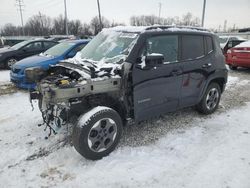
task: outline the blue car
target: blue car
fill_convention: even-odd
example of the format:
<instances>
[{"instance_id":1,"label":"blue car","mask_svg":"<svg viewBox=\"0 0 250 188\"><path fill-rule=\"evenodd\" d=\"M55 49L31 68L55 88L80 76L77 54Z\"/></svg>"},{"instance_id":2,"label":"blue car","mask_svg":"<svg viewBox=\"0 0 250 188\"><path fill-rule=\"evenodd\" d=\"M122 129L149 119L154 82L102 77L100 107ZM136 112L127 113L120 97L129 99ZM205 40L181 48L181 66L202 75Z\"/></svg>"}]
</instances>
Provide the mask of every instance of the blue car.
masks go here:
<instances>
[{"instance_id":1,"label":"blue car","mask_svg":"<svg viewBox=\"0 0 250 188\"><path fill-rule=\"evenodd\" d=\"M35 89L36 85L35 83L28 83L26 82L25 73L24 73L26 68L35 67L41 67L45 69L48 69L50 65L54 65L58 63L60 61L65 59L74 57L78 51L79 51L85 47L86 45L90 40L71 40L69 41L65 41L58 44L49 49L43 53L23 59L23 60L19 61L13 65L11 69L10 76L11 80L17 87L25 89Z\"/></svg>"}]
</instances>

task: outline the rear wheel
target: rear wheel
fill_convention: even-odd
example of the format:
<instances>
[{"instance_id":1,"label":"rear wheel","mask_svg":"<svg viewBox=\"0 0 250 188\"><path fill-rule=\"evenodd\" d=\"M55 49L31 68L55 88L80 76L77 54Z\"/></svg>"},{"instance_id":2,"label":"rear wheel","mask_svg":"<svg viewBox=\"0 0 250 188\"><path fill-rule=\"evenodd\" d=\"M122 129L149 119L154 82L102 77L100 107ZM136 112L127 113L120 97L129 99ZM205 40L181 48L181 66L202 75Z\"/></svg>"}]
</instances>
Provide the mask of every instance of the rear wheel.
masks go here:
<instances>
[{"instance_id":1,"label":"rear wheel","mask_svg":"<svg viewBox=\"0 0 250 188\"><path fill-rule=\"evenodd\" d=\"M220 86L216 83L211 83L208 87L202 99L198 105L196 107L199 112L205 114L210 114L214 112L218 107L220 101L221 95L221 91Z\"/></svg>"},{"instance_id":2,"label":"rear wheel","mask_svg":"<svg viewBox=\"0 0 250 188\"><path fill-rule=\"evenodd\" d=\"M122 132L122 121L120 115L114 110L110 108L106 107L96 107L86 113L79 118L77 124L74 128L72 137L74 146L77 151L83 156L88 159L97 160L102 158L110 154L115 148L119 142Z\"/></svg>"},{"instance_id":3,"label":"rear wheel","mask_svg":"<svg viewBox=\"0 0 250 188\"><path fill-rule=\"evenodd\" d=\"M231 65L229 65L229 69L233 70L237 70L237 66Z\"/></svg>"}]
</instances>

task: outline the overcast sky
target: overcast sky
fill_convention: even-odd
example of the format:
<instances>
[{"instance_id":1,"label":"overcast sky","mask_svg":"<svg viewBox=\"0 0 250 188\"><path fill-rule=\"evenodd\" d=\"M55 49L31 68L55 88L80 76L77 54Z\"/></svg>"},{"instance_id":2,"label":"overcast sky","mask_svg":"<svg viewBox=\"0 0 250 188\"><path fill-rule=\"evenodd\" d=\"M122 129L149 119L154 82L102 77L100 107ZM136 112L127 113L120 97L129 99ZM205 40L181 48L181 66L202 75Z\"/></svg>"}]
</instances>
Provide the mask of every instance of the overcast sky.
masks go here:
<instances>
[{"instance_id":1,"label":"overcast sky","mask_svg":"<svg viewBox=\"0 0 250 188\"><path fill-rule=\"evenodd\" d=\"M140 15L144 14L149 15L153 14L158 15L160 1L162 4L162 11L161 16L166 17L181 16L186 13L189 12L196 16L201 17L202 12L203 0L100 0L102 15L112 21L112 20L129 24L129 18L134 15ZM210 28L218 28L220 24L223 28L224 20L227 20L228 26L232 26L236 23L236 27L250 27L250 0L207 0L207 5L205 21L205 27ZM54 18L60 14L64 14L64 0L24 0L24 22L31 16L40 12ZM67 0L68 10L68 19L79 19L83 22L89 22L93 16L97 15L97 7L96 0ZM0 27L7 23L12 23L20 26L20 17L17 11L17 6L15 6L16 0L0 0Z\"/></svg>"}]
</instances>

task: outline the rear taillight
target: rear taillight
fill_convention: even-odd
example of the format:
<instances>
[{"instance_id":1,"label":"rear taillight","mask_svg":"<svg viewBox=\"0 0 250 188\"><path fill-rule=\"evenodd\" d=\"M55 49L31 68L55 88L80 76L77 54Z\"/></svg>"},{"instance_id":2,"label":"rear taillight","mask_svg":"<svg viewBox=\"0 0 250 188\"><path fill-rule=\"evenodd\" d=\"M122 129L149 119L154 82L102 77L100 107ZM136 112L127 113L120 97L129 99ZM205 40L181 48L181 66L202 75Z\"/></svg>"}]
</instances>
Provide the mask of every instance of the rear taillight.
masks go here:
<instances>
[{"instance_id":1,"label":"rear taillight","mask_svg":"<svg viewBox=\"0 0 250 188\"><path fill-rule=\"evenodd\" d=\"M232 52L233 51L229 49L228 51L227 49L227 54L231 54Z\"/></svg>"}]
</instances>

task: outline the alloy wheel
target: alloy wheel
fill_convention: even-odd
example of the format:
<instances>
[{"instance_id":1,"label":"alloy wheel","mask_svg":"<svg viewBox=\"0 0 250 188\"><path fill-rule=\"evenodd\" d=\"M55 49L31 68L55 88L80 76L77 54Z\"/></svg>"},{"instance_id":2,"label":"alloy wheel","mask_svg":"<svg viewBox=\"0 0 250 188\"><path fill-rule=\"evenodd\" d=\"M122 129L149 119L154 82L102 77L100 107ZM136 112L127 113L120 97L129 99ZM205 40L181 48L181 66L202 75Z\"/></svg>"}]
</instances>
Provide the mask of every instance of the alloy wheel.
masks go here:
<instances>
[{"instance_id":1,"label":"alloy wheel","mask_svg":"<svg viewBox=\"0 0 250 188\"><path fill-rule=\"evenodd\" d=\"M219 100L219 92L217 88L212 88L208 93L206 99L206 107L210 110L215 108Z\"/></svg>"},{"instance_id":2,"label":"alloy wheel","mask_svg":"<svg viewBox=\"0 0 250 188\"><path fill-rule=\"evenodd\" d=\"M91 129L88 135L88 145L91 150L95 152L102 152L106 150L114 143L117 133L117 126L115 122L111 119L110 118L106 118L98 121L97 121Z\"/></svg>"},{"instance_id":3,"label":"alloy wheel","mask_svg":"<svg viewBox=\"0 0 250 188\"><path fill-rule=\"evenodd\" d=\"M8 60L7 63L8 67L10 68L18 61L16 59L12 58Z\"/></svg>"}]
</instances>

